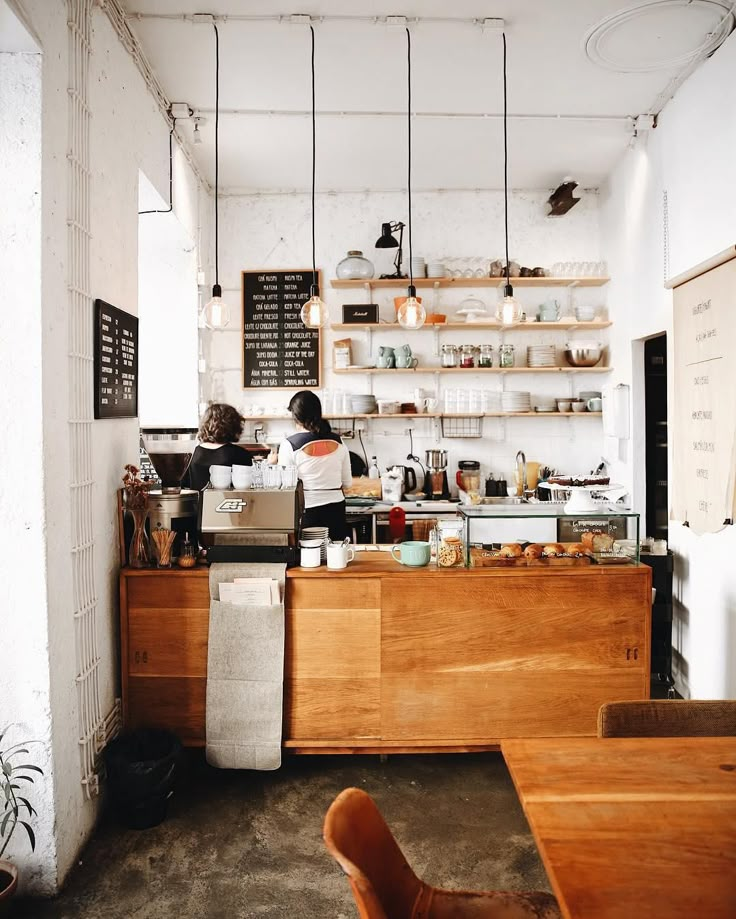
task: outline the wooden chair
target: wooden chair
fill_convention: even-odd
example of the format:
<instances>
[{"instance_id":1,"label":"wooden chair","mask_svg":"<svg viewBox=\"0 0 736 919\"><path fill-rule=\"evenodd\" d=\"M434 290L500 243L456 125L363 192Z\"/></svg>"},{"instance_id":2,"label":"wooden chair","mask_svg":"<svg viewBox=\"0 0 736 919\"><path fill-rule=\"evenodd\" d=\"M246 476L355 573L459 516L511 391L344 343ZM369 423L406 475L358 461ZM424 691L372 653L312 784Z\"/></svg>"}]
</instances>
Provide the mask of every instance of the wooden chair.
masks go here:
<instances>
[{"instance_id":1,"label":"wooden chair","mask_svg":"<svg viewBox=\"0 0 736 919\"><path fill-rule=\"evenodd\" d=\"M327 812L324 825L324 837L327 848L348 877L361 919L559 919L560 913L555 897L545 892L489 892L451 891L432 887L419 879L409 865L371 797L360 789L348 788L337 797Z\"/></svg>"},{"instance_id":2,"label":"wooden chair","mask_svg":"<svg viewBox=\"0 0 736 919\"><path fill-rule=\"evenodd\" d=\"M606 738L615 737L719 736L736 736L736 700L641 700L604 703L599 710L597 729L598 737Z\"/></svg>"}]
</instances>

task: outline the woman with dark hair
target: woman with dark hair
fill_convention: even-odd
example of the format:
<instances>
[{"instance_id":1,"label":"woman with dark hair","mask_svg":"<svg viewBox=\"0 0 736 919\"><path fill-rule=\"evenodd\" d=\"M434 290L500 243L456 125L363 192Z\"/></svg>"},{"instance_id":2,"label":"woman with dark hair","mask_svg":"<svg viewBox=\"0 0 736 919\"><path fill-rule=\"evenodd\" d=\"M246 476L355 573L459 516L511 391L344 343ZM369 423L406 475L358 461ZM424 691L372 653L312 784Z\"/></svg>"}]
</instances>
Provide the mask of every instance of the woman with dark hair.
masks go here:
<instances>
[{"instance_id":1,"label":"woman with dark hair","mask_svg":"<svg viewBox=\"0 0 736 919\"><path fill-rule=\"evenodd\" d=\"M329 422L323 418L321 403L317 395L310 391L300 391L294 395L289 404L289 409L298 432L286 438L279 447L278 454L272 453L269 457L269 462L284 465L295 465L304 488L305 511L302 520L302 526L326 526L333 541L341 541L348 535L346 519L346 507L343 489L353 484L349 452L338 435L332 432Z\"/></svg>"},{"instance_id":2,"label":"woman with dark hair","mask_svg":"<svg viewBox=\"0 0 736 919\"><path fill-rule=\"evenodd\" d=\"M248 451L236 444L243 431L244 419L235 408L226 404L214 403L209 405L201 420L198 435L200 443L193 453L189 468L190 486L200 492L209 482L211 465L252 465L252 459Z\"/></svg>"}]
</instances>

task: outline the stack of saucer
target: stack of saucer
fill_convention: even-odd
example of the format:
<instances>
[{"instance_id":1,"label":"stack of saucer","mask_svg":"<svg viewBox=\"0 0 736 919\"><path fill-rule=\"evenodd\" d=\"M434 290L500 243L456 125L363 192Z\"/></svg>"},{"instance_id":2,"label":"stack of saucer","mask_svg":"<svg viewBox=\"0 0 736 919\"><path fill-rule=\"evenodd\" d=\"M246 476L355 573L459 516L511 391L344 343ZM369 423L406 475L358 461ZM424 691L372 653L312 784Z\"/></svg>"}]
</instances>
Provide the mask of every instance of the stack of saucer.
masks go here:
<instances>
[{"instance_id":1,"label":"stack of saucer","mask_svg":"<svg viewBox=\"0 0 736 919\"><path fill-rule=\"evenodd\" d=\"M411 262L412 276L415 278L422 278L426 277L426 265L424 257L412 257Z\"/></svg>"},{"instance_id":2,"label":"stack of saucer","mask_svg":"<svg viewBox=\"0 0 736 919\"><path fill-rule=\"evenodd\" d=\"M543 396L539 396L534 406L534 410L539 413L548 413L557 411L557 401L555 397Z\"/></svg>"},{"instance_id":3,"label":"stack of saucer","mask_svg":"<svg viewBox=\"0 0 736 919\"><path fill-rule=\"evenodd\" d=\"M501 392L501 411L511 413L527 413L531 411L530 392Z\"/></svg>"},{"instance_id":4,"label":"stack of saucer","mask_svg":"<svg viewBox=\"0 0 736 919\"><path fill-rule=\"evenodd\" d=\"M527 362L529 367L539 368L556 367L556 353L554 345L531 345L527 347Z\"/></svg>"},{"instance_id":5,"label":"stack of saucer","mask_svg":"<svg viewBox=\"0 0 736 919\"><path fill-rule=\"evenodd\" d=\"M319 545L321 552L321 561L326 562L326 547L329 531L327 527L320 527L314 526L301 529L300 545L305 546L314 546Z\"/></svg>"},{"instance_id":6,"label":"stack of saucer","mask_svg":"<svg viewBox=\"0 0 736 919\"><path fill-rule=\"evenodd\" d=\"M434 262L430 261L427 265L427 278L444 278L446 275L446 266L441 262Z\"/></svg>"}]
</instances>

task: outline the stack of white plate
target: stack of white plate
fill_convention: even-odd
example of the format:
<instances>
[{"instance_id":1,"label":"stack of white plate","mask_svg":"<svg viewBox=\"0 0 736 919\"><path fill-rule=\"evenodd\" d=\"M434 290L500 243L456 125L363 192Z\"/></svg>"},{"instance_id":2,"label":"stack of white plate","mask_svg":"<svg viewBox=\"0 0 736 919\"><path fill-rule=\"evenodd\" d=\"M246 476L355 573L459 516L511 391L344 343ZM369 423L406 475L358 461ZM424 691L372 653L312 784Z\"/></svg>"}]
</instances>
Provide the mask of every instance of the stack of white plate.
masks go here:
<instances>
[{"instance_id":1,"label":"stack of white plate","mask_svg":"<svg viewBox=\"0 0 736 919\"><path fill-rule=\"evenodd\" d=\"M556 367L556 351L554 345L531 345L527 347L527 362L529 367L539 368Z\"/></svg>"},{"instance_id":2,"label":"stack of white plate","mask_svg":"<svg viewBox=\"0 0 736 919\"><path fill-rule=\"evenodd\" d=\"M514 392L501 392L501 411L512 413L531 412L530 392Z\"/></svg>"},{"instance_id":3,"label":"stack of white plate","mask_svg":"<svg viewBox=\"0 0 736 919\"><path fill-rule=\"evenodd\" d=\"M411 260L411 264L412 274L414 278L422 278L426 277L426 263L424 257L413 257Z\"/></svg>"},{"instance_id":4,"label":"stack of white plate","mask_svg":"<svg viewBox=\"0 0 736 919\"><path fill-rule=\"evenodd\" d=\"M444 264L440 262L428 262L426 270L428 278L442 278L446 276L446 268Z\"/></svg>"},{"instance_id":5,"label":"stack of white plate","mask_svg":"<svg viewBox=\"0 0 736 919\"><path fill-rule=\"evenodd\" d=\"M327 527L315 527L306 527L301 530L300 542L303 546L305 543L313 546L320 545L321 557L322 562L326 562L326 547L329 531Z\"/></svg>"},{"instance_id":6,"label":"stack of white plate","mask_svg":"<svg viewBox=\"0 0 736 919\"><path fill-rule=\"evenodd\" d=\"M376 412L377 406L377 401L374 395L368 394L359 394L350 397L351 410L353 414L372 414Z\"/></svg>"}]
</instances>

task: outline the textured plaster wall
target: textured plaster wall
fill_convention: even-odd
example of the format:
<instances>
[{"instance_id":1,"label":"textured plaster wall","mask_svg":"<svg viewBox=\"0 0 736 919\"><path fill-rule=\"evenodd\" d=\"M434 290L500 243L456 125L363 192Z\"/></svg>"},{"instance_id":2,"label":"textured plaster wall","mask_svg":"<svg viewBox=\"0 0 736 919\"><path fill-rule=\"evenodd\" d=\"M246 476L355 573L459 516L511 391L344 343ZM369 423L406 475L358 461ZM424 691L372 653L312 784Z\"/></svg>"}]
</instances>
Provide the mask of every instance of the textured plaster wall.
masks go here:
<instances>
[{"instance_id":1,"label":"textured plaster wall","mask_svg":"<svg viewBox=\"0 0 736 919\"><path fill-rule=\"evenodd\" d=\"M225 400L247 410L257 405L268 410L288 404L289 393L241 389L241 358L240 271L245 269L311 266L310 196L256 195L223 199L221 206L220 260L221 282L234 312L230 330L201 333L209 367L205 383L205 397ZM444 440L453 471L458 459L478 458L484 471L510 476L516 451L523 448L528 459L543 461L561 468L587 469L601 461L602 429L600 420L557 418L485 420L483 439ZM377 275L391 271L395 250L374 249L384 220L407 220L405 194L367 192L363 194L317 195L317 264L322 270L322 295L328 304L332 322L341 322L341 303L364 302L367 296L363 290L333 290L328 282L348 249L361 249L374 263ZM440 192L415 194L413 204L414 254L430 257L503 256L503 194L496 191L476 192ZM514 192L510 200L510 256L529 266L550 266L559 261L597 261L606 256L599 243L597 193L588 193L565 218L545 218L545 192ZM495 377L466 374L440 376L440 397L445 387L499 391L504 384L510 389L531 389L532 395L551 394L563 397L580 390L600 389L605 377ZM403 421L371 421L364 435L368 455L377 454L380 466L405 461L410 446ZM421 387L427 396L435 395L436 377L376 376L372 380L377 396L412 401L414 388ZM336 376L330 372L333 339L351 334L327 330L323 334L324 388L355 393L368 392L372 381L367 376ZM419 291L429 308L452 314L465 297L479 297L493 310L499 293L494 287L440 292L436 302L432 291ZM353 333L356 363L374 357L377 345L407 342L407 333L389 331L373 335L373 353L369 352L366 333ZM551 341L564 348L565 332L509 333L506 338L524 358L527 343ZM415 419L412 423L417 455L438 443L439 425ZM471 329L442 333L439 342L490 342L497 350L500 334ZM569 312L567 291L520 289L516 292L531 315L546 296L555 296ZM437 363L432 332L419 332L409 340L421 363ZM577 291L572 303L592 303L606 311L607 291L604 287ZM399 288L372 292L385 319L394 311L392 298L404 292ZM277 436L288 428L284 422L268 422L268 433ZM405 270L408 266L408 244L405 232ZM349 448L361 452L357 439Z\"/></svg>"},{"instance_id":2,"label":"textured plaster wall","mask_svg":"<svg viewBox=\"0 0 736 919\"><path fill-rule=\"evenodd\" d=\"M42 412L35 433L40 462L25 469L21 480L28 483L30 510L9 510L10 530L17 539L17 561L4 580L13 603L9 612L14 621L32 626L14 646L6 681L13 684L15 696L2 695L3 720L18 720L15 712L25 717L33 736L43 741L51 758L43 793L53 794L53 808L47 804L39 820L39 845L34 856L20 854L24 886L34 893L49 893L60 885L94 824L98 805L84 800L81 782L70 555L68 389L67 209L68 205L68 59L67 5L63 0L22 0L22 12L41 45L41 183L38 263L18 262L24 281L40 281L40 291L30 287L28 320L36 320L36 329L28 329L18 392L36 400L35 410ZM91 293L136 314L138 294L138 175L143 170L162 196L168 197L168 128L127 52L120 44L103 11L94 6L90 74L91 136ZM137 457L137 421L98 421L93 426L95 577L101 708L109 713L118 689L117 606L118 549L114 498L123 464ZM175 159L175 212L191 236L196 235L198 189L190 170L178 152ZM14 417L21 402L12 399L3 381L3 417ZM2 105L17 105L17 93L4 93ZM22 232L33 233L33 213L27 208L28 221ZM32 541L36 551L22 552L25 539ZM40 309L32 310L33 296L40 297ZM22 194L22 182L13 194Z\"/></svg>"},{"instance_id":3,"label":"textured plaster wall","mask_svg":"<svg viewBox=\"0 0 736 919\"><path fill-rule=\"evenodd\" d=\"M663 286L664 278L676 276L735 243L733 216L736 209L736 183L733 172L733 150L736 143L736 35L732 37L687 81L661 115L657 129L626 154L602 192L602 236L611 268L610 296L621 315L612 332L612 358L617 368L615 382L632 383L632 442L621 446L615 475L632 486L639 509L644 509L642 339L666 331L672 356L672 293ZM736 542L734 526L712 535L697 535L676 521L670 521L670 546L675 551L676 617L673 630L674 666L679 692L694 698L736 698L736 578L733 567ZM667 197L667 245L665 241L664 193ZM674 395L670 373L670 407ZM670 437L670 453L677 448Z\"/></svg>"}]
</instances>

